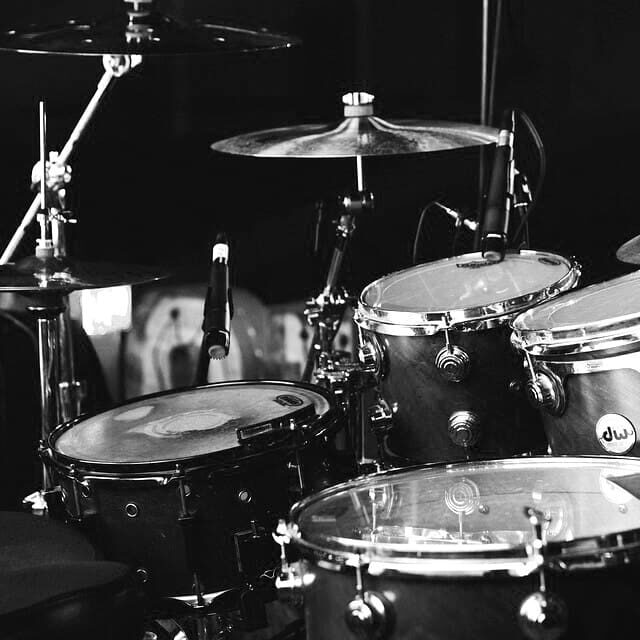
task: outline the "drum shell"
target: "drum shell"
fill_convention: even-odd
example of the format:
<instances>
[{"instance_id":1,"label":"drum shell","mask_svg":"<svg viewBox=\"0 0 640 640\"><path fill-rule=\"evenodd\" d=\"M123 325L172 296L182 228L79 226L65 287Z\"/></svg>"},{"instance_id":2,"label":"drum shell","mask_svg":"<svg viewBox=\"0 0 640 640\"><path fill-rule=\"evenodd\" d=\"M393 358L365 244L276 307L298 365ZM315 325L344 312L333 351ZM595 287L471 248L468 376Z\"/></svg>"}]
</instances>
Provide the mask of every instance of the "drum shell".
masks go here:
<instances>
[{"instance_id":1,"label":"drum shell","mask_svg":"<svg viewBox=\"0 0 640 640\"><path fill-rule=\"evenodd\" d=\"M522 600L538 588L538 579L534 576L519 578L506 576L486 577L435 577L396 574L364 577L364 589L384 596L390 604L393 619L391 632L385 637L391 640L516 640L525 637L518 625L518 613ZM630 629L637 629L640 622L640 611L635 588L640 572L636 565L618 568L581 570L564 574L548 571L548 589L563 599L568 608L569 629L563 640L599 640L604 637L615 639L627 638ZM307 640L330 640L352 637L344 621L344 612L355 595L355 575L351 572L334 571L305 563L303 571L313 573L313 580L305 579L310 584L304 591Z\"/></svg>"},{"instance_id":2,"label":"drum shell","mask_svg":"<svg viewBox=\"0 0 640 640\"><path fill-rule=\"evenodd\" d=\"M556 455L616 455L616 453L605 449L598 440L596 433L596 425L599 419L608 414L618 414L630 421L637 433L640 426L640 407L637 400L640 395L640 372L630 367L585 373L573 373L563 376L562 385L566 400L566 405L561 415L554 415L545 409L541 410L543 422L549 444L550 452ZM623 455L640 456L640 443L637 438L634 446ZM553 372L555 367L550 363L545 363L547 368Z\"/></svg>"},{"instance_id":3,"label":"drum shell","mask_svg":"<svg viewBox=\"0 0 640 640\"><path fill-rule=\"evenodd\" d=\"M296 475L281 458L273 458L240 470L226 472L204 469L185 473L186 508L193 517L193 522L181 522L181 500L178 480L171 480L165 484L123 477L119 479L91 479L79 498L82 527L107 558L126 563L137 569L144 569L149 593L153 596L188 595L193 593L193 576L188 567L195 565L204 590L210 592L238 586L276 565L278 553L270 535L280 517L284 517L296 495L291 492L296 483ZM59 479L63 492L63 498L68 511L75 516L73 479L62 474ZM80 473L76 480L83 481Z\"/></svg>"},{"instance_id":4,"label":"drum shell","mask_svg":"<svg viewBox=\"0 0 640 640\"><path fill-rule=\"evenodd\" d=\"M511 382L521 382L524 377L522 365L509 342L510 331L505 323L492 328L473 331L449 331L451 343L464 349L472 360L469 375L459 383L443 379L435 364L437 354L445 345L444 331L430 336L400 336L376 334L363 329L364 339L377 340L383 353L382 379L379 388L384 398L394 412L393 423L387 443L391 453L416 462L454 461L467 458L476 459L514 455L545 450L546 444L541 418L528 404L521 393L510 391ZM467 451L453 442L448 433L448 419L456 411L473 411L481 417L481 435L476 445Z\"/></svg>"}]
</instances>

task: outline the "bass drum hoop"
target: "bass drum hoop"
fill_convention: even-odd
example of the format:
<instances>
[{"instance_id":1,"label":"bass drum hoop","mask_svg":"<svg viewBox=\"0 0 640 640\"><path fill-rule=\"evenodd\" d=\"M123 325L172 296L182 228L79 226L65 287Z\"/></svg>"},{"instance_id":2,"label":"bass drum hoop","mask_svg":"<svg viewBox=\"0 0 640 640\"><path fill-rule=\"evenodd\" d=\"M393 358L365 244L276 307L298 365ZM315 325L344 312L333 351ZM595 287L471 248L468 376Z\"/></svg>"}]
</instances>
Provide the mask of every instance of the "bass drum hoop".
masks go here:
<instances>
[{"instance_id":1,"label":"bass drum hoop","mask_svg":"<svg viewBox=\"0 0 640 640\"><path fill-rule=\"evenodd\" d=\"M290 511L289 536L301 556L326 569L345 572L349 567L366 566L370 575L400 575L470 577L486 576L506 572L510 575L521 577L534 572L539 568L527 553L525 545L487 544L480 553L477 548L445 552L442 545L419 544L413 547L399 543L381 545L364 541L357 545L352 544L353 549L332 549L305 540L299 531L298 520L307 507L324 498L344 491L366 487L372 479L389 478L416 470L471 468L499 463L502 468L542 462L563 468L567 465L589 462L600 465L609 461L616 465L638 463L638 458L611 456L537 456L524 459L490 459L472 463L464 461L444 464L433 463L383 471L338 484L294 503ZM549 567L567 571L628 564L631 556L640 555L640 529L631 529L602 536L585 537L563 542L548 542L545 557ZM384 553L375 554L376 547L384 546Z\"/></svg>"},{"instance_id":2,"label":"bass drum hoop","mask_svg":"<svg viewBox=\"0 0 640 640\"><path fill-rule=\"evenodd\" d=\"M91 418L101 415L104 411L80 416L57 427L49 436L45 456L54 467L68 477L80 477L86 474L96 478L131 480L142 479L152 473L159 478L172 479L184 473L206 469L223 472L231 472L247 465L264 463L267 459L276 456L284 458L293 452L303 449L318 438L333 434L340 426L334 400L328 390L309 383L269 380L243 380L221 382L157 392L138 397L111 407L108 411L125 408L135 402L151 400L184 392L232 386L273 385L301 388L317 394L327 401L329 408L325 414L311 419L312 428L306 431L284 432L266 446L263 442L256 446L249 443L228 449L185 458L135 462L109 462L86 460L65 455L56 450L55 446L59 437L74 426ZM301 438L295 437L298 432Z\"/></svg>"},{"instance_id":3,"label":"bass drum hoop","mask_svg":"<svg viewBox=\"0 0 640 640\"><path fill-rule=\"evenodd\" d=\"M567 273L559 279L536 291L509 299L500 300L487 305L434 312L387 310L367 304L364 299L368 290L391 276L411 271L414 267L390 274L376 280L365 287L360 296L354 320L360 327L377 333L401 336L415 336L432 335L447 328L458 330L476 331L508 323L514 316L530 307L546 301L574 287L580 278L581 270L579 262L554 253L531 250L521 250L515 254L529 258L544 258L558 260L567 267ZM463 254L466 258L482 260L481 252ZM442 260L441 262L454 262L461 259L462 255Z\"/></svg>"}]
</instances>

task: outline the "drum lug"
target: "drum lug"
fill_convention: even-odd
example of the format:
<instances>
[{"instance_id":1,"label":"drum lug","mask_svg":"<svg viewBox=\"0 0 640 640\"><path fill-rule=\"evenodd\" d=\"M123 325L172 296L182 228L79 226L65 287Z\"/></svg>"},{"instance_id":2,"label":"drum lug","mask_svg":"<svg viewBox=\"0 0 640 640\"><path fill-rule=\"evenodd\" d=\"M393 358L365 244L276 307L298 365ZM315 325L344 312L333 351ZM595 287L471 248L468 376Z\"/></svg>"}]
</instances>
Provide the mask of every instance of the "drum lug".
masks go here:
<instances>
[{"instance_id":1,"label":"drum lug","mask_svg":"<svg viewBox=\"0 0 640 640\"><path fill-rule=\"evenodd\" d=\"M566 605L563 599L547 590L544 569L545 563L546 533L543 527L543 523L549 524L551 517L531 507L526 507L524 511L534 530L534 538L531 544L526 547L531 559L538 570L539 580L539 589L533 592L522 601L518 615L519 625L525 636L531 640L555 640L566 633L568 626L568 613Z\"/></svg>"},{"instance_id":2,"label":"drum lug","mask_svg":"<svg viewBox=\"0 0 640 640\"><path fill-rule=\"evenodd\" d=\"M440 374L445 380L458 383L464 380L469 374L471 366L471 360L467 352L461 347L451 344L449 333L449 328L444 328L446 345L437 353L435 360L436 367Z\"/></svg>"},{"instance_id":3,"label":"drum lug","mask_svg":"<svg viewBox=\"0 0 640 640\"><path fill-rule=\"evenodd\" d=\"M482 432L481 427L481 419L477 413L470 411L456 411L450 415L448 422L448 433L451 440L455 445L468 449L474 446L479 440Z\"/></svg>"},{"instance_id":4,"label":"drum lug","mask_svg":"<svg viewBox=\"0 0 640 640\"><path fill-rule=\"evenodd\" d=\"M376 338L371 336L365 336L358 325L358 335L359 335L357 356L359 362L363 368L363 373L370 374L374 378L376 383L381 381L384 376L384 355L382 347Z\"/></svg>"},{"instance_id":5,"label":"drum lug","mask_svg":"<svg viewBox=\"0 0 640 640\"><path fill-rule=\"evenodd\" d=\"M375 592L363 590L362 567L359 560L356 566L356 594L353 600L348 604L344 615L346 624L352 633L363 640L382 640L388 637L393 625L393 614L390 603L384 596Z\"/></svg>"},{"instance_id":6,"label":"drum lug","mask_svg":"<svg viewBox=\"0 0 640 640\"><path fill-rule=\"evenodd\" d=\"M540 365L536 368L532 363L528 362L527 365L531 377L527 382L525 388L525 392L529 402L534 407L539 409L543 408L551 414L557 416L563 414L566 404L566 397L561 379L555 374L546 368Z\"/></svg>"},{"instance_id":7,"label":"drum lug","mask_svg":"<svg viewBox=\"0 0 640 640\"><path fill-rule=\"evenodd\" d=\"M302 591L304 583L298 563L289 563L286 556L286 546L290 541L290 535L286 522L280 518L276 529L276 533L272 533L273 540L280 546L280 568L275 580L275 584L279 598L283 601L297 605L302 605Z\"/></svg>"}]
</instances>

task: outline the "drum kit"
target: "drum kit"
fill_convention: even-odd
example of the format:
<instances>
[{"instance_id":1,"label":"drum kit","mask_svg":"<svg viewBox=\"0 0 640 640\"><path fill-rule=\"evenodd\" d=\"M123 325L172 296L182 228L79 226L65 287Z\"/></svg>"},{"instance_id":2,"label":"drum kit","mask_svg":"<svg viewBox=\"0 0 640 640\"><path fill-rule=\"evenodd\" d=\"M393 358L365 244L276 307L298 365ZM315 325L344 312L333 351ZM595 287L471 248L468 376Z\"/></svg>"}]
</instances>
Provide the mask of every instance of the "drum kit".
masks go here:
<instances>
[{"instance_id":1,"label":"drum kit","mask_svg":"<svg viewBox=\"0 0 640 640\"><path fill-rule=\"evenodd\" d=\"M341 285L342 265L359 216L375 204L365 179L363 158L501 145L502 132L487 126L419 120L384 120L375 114L373 94L357 90L344 95L344 119L337 124L299 125L244 134L211 144L218 152L264 157L355 159L355 190L340 197L333 253L322 290L309 299L305 312L314 336L302 380L221 382L145 396L99 413L84 413L80 381L75 380L66 298L73 290L152 281L167 275L147 267L77 262L66 253L65 225L71 220L64 203L71 154L110 84L151 55L211 54L291 47L298 42L290 36L194 21L180 22L157 11L152 0L124 0L124 11L112 18L16 28L0 34L0 50L102 56L105 70L96 92L60 154L46 154L46 111L40 107L41 153L34 175L41 189L0 260L0 290L23 294L38 321L42 426L40 455L44 464L43 485L29 501L82 530L108 558L133 567L148 596L148 618L175 621L175 627L150 625L146 638L222 638L269 627L265 605L279 598L298 607L309 639L526 638L535 639L620 637L640 623L637 597L640 538L640 412L636 399L640 337L640 276L636 273L579 289L580 267L575 260L518 245L495 257L495 233L489 233L491 249L412 266L371 282L355 300ZM334 338L348 305L353 305L358 344L357 359L334 348ZM25 232L37 215L41 230L33 256L9 263ZM635 239L619 248L619 260L640 265L640 241ZM462 227L483 230L446 206L439 206ZM299 621L273 637L305 637ZM512 173L503 196L516 208Z\"/></svg>"}]
</instances>

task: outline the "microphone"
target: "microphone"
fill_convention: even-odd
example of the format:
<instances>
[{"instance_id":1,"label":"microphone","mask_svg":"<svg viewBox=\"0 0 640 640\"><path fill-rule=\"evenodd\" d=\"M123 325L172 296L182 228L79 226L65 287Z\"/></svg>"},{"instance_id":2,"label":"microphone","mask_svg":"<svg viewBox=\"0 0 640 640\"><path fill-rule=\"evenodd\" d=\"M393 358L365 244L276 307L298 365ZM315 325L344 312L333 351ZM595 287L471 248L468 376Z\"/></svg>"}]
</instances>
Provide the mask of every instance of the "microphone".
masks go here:
<instances>
[{"instance_id":1,"label":"microphone","mask_svg":"<svg viewBox=\"0 0 640 640\"><path fill-rule=\"evenodd\" d=\"M513 200L514 170L514 110L508 110L504 112L494 157L481 233L481 246L482 256L492 262L503 261L507 243L507 234Z\"/></svg>"},{"instance_id":2,"label":"microphone","mask_svg":"<svg viewBox=\"0 0 640 640\"><path fill-rule=\"evenodd\" d=\"M211 359L223 359L228 355L230 344L230 324L233 310L229 280L229 246L225 235L221 233L217 237L212 252L212 259L210 275L204 307L204 317L202 326L203 336L203 346Z\"/></svg>"}]
</instances>

